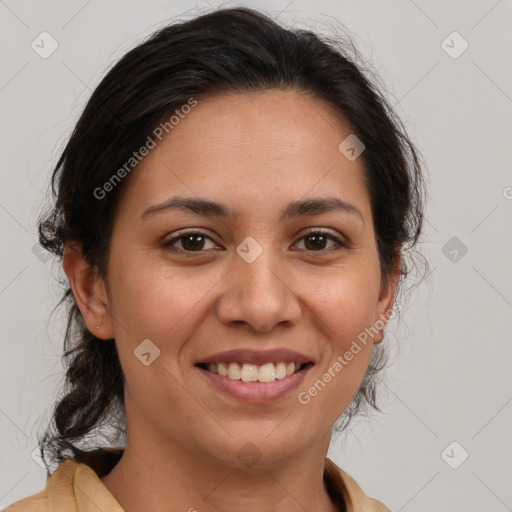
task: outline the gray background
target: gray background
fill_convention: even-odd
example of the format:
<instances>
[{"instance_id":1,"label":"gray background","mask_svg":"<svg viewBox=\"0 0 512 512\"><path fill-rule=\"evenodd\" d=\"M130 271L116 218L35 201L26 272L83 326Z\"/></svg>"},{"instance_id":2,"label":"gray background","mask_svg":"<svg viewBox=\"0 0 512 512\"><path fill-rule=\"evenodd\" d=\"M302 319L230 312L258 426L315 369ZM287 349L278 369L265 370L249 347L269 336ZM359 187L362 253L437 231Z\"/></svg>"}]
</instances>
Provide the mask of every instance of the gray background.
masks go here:
<instances>
[{"instance_id":1,"label":"gray background","mask_svg":"<svg viewBox=\"0 0 512 512\"><path fill-rule=\"evenodd\" d=\"M392 363L386 373L380 399L385 413L356 420L348 436L334 438L328 455L356 479L366 493L386 503L393 511L512 511L512 450L511 315L512 309L511 242L512 177L511 172L512 77L510 32L512 8L511 1L358 1L289 0L282 2L223 2L223 6L245 5L259 8L285 24L313 28L325 33L346 27L359 49L381 75L392 101L427 163L430 193L423 250L431 262L431 275L410 297L403 322L387 330L386 341L393 349ZM0 0L0 34L2 49L0 70L1 162L0 220L2 233L0 277L1 357L1 445L0 508L44 488L46 472L31 458L37 434L46 426L62 377L62 311L48 318L60 291L54 279L58 266L34 253L37 216L46 199L49 174L86 100L113 61L158 27L179 15L188 18L222 4L215 1L30 1ZM30 45L45 30L59 43L56 51L44 60ZM444 50L459 54L464 41L453 36L441 44L455 30L470 46L455 59ZM449 466L459 465L466 451L470 455L456 470Z\"/></svg>"}]
</instances>

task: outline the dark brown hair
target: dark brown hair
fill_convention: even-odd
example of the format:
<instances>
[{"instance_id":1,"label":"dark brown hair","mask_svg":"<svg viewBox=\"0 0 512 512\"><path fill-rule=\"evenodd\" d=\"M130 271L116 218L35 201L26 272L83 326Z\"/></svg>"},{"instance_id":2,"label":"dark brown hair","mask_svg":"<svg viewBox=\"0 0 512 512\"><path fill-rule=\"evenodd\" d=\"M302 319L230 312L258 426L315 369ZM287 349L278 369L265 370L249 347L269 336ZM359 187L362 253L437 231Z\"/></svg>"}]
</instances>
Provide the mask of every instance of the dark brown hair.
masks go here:
<instances>
[{"instance_id":1,"label":"dark brown hair","mask_svg":"<svg viewBox=\"0 0 512 512\"><path fill-rule=\"evenodd\" d=\"M156 127L190 99L225 93L242 93L261 90L290 89L304 92L331 105L366 147L362 155L369 192L382 277L389 277L398 256L403 256L399 288L409 271L404 257L418 243L423 223L424 182L418 153L408 138L401 122L381 92L364 73L372 73L356 65L358 53L348 39L322 37L306 30L284 28L261 13L247 8L217 9L191 20L174 23L161 29L121 58L109 71L92 94L54 170L51 183L54 203L39 219L39 238L42 246L61 259L65 243L77 242L87 263L98 268L101 277L107 278L109 246L116 206L130 180L130 173L101 200L95 194L147 139ZM65 303L69 309L63 356L67 369L64 390L54 409L52 421L39 441L41 453L48 469L68 457L83 460L88 446L78 446L107 424L125 433L123 397L124 378L114 340L99 340L87 329L68 282L64 279L65 292L59 304ZM388 360L385 347L374 346L371 360L361 388L341 417L338 429L342 431L366 403L376 408L376 376Z\"/></svg>"}]
</instances>

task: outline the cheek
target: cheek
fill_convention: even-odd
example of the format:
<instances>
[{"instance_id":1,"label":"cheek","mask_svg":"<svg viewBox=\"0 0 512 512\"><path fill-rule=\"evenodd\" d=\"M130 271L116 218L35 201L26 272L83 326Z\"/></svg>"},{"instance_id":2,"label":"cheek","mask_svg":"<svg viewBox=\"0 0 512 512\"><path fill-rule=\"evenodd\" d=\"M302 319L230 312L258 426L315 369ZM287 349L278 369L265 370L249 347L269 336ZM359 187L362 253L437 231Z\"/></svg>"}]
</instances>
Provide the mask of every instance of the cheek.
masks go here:
<instances>
[{"instance_id":1,"label":"cheek","mask_svg":"<svg viewBox=\"0 0 512 512\"><path fill-rule=\"evenodd\" d=\"M161 406L163 396L167 405L176 407L188 398L183 386L176 379L179 353L197 323L198 304L211 286L204 285L204 289L199 286L199 279L184 279L172 272L172 268L160 265L136 264L136 259L129 262L128 258L111 273L111 284L112 294L115 299L113 310L115 340L121 365L126 378L125 394L148 414Z\"/></svg>"},{"instance_id":2,"label":"cheek","mask_svg":"<svg viewBox=\"0 0 512 512\"><path fill-rule=\"evenodd\" d=\"M111 273L111 290L115 300L111 311L115 325L114 330L119 348L120 357L129 365L133 363L133 352L143 340L150 339L160 350L160 362L165 360L167 365L172 366L177 363L177 356L182 346L197 327L208 299L208 293L212 291L224 274L220 272L191 274L190 269L181 270L164 263L149 264L141 259L127 257Z\"/></svg>"},{"instance_id":3,"label":"cheek","mask_svg":"<svg viewBox=\"0 0 512 512\"><path fill-rule=\"evenodd\" d=\"M324 400L331 405L329 415L333 410L335 415L346 408L358 390L367 371L373 345L372 336L376 333L371 329L375 318L375 309L379 292L377 284L379 276L374 267L342 268L321 288L316 287L314 295L310 294L311 302L323 328L327 340L325 360L318 374L315 389L309 389L308 394L322 393L323 397L319 402Z\"/></svg>"},{"instance_id":4,"label":"cheek","mask_svg":"<svg viewBox=\"0 0 512 512\"><path fill-rule=\"evenodd\" d=\"M344 351L346 344L350 345L350 340L356 337L367 328L371 326L374 319L379 292L378 281L380 277L379 273L374 267L361 265L334 269L331 276L320 281L317 278L308 285L310 290L309 294L311 306L328 329L327 334L333 345L334 351Z\"/></svg>"},{"instance_id":5,"label":"cheek","mask_svg":"<svg viewBox=\"0 0 512 512\"><path fill-rule=\"evenodd\" d=\"M112 293L115 298L113 312L121 320L131 327L130 332L149 337L165 328L169 329L192 308L196 293L193 286L183 282L170 266L165 267L160 264L152 265L134 258L128 257L116 267L111 276L111 285Z\"/></svg>"}]
</instances>

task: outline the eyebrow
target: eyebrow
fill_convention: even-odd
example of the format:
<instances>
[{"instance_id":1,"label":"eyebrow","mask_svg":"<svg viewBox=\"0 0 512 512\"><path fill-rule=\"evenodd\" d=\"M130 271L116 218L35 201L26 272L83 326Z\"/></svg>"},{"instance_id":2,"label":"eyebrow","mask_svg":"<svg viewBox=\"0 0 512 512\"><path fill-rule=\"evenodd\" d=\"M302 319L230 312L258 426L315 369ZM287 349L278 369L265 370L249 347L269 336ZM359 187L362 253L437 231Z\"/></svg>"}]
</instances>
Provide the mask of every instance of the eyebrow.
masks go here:
<instances>
[{"instance_id":1,"label":"eyebrow","mask_svg":"<svg viewBox=\"0 0 512 512\"><path fill-rule=\"evenodd\" d=\"M237 218L239 215L228 206L208 199L176 196L172 196L164 202L156 204L146 209L140 218L144 219L156 214L165 212L171 209L176 209L187 213L189 212L208 217ZM352 215L360 217L364 226L365 222L360 210L353 205L336 197L318 197L310 199L295 201L287 205L280 213L279 222L289 219L297 218L301 216L314 215L335 211L340 211Z\"/></svg>"}]
</instances>

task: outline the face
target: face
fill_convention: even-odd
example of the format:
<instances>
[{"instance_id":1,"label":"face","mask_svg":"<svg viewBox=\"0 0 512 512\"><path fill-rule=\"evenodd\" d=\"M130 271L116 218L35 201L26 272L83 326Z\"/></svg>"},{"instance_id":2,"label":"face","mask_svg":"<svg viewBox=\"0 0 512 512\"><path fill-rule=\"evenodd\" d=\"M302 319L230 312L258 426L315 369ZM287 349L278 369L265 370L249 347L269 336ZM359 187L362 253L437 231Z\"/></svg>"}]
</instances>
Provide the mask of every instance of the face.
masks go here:
<instances>
[{"instance_id":1,"label":"face","mask_svg":"<svg viewBox=\"0 0 512 512\"><path fill-rule=\"evenodd\" d=\"M330 438L332 426L354 397L365 375L373 344L380 341L379 335L353 344L391 308L396 280L382 286L368 191L364 185L362 157L350 162L337 147L352 132L324 102L290 90L241 95L226 95L204 98L153 148L134 171L116 212L108 264L108 311L101 323L101 335L115 338L125 378L125 399L129 438L180 447L201 457L229 464L240 464L239 451L253 444L262 464L304 453L322 439ZM267 383L235 381L220 374L220 367L197 366L221 352L239 349L249 352L220 357L225 363L248 362L243 373L248 379L283 371L279 362L310 362L306 367L291 375ZM200 208L184 201L180 208L165 203L174 198L215 202L223 207ZM318 200L313 210L299 204L310 200ZM258 367L270 361L277 363L263 372ZM276 350L293 352L265 353Z\"/></svg>"}]
</instances>

